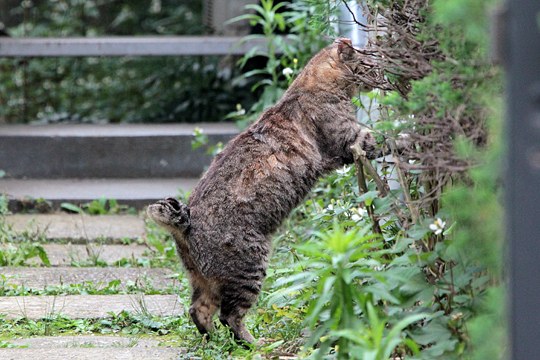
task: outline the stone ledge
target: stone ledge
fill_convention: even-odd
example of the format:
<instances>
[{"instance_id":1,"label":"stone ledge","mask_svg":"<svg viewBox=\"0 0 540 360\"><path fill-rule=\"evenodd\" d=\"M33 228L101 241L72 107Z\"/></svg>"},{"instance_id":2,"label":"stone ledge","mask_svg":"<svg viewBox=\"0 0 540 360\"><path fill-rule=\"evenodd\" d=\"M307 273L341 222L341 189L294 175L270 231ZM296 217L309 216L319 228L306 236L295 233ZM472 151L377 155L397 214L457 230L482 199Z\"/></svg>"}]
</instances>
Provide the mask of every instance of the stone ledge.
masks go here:
<instances>
[{"instance_id":1,"label":"stone ledge","mask_svg":"<svg viewBox=\"0 0 540 360\"><path fill-rule=\"evenodd\" d=\"M82 243L100 241L110 242L116 240L129 239L133 240L145 237L145 227L143 219L135 215L104 215L94 216L82 214L67 214L19 214L6 216L6 222L16 233L29 232L30 234L43 235L46 239L51 240L63 239L72 241L76 243Z\"/></svg>"},{"instance_id":2,"label":"stone ledge","mask_svg":"<svg viewBox=\"0 0 540 360\"><path fill-rule=\"evenodd\" d=\"M226 143L238 132L233 124L184 124L162 125L109 125L51 125L35 126L29 125L9 126L0 126L0 169L6 172L6 177L19 179L30 178L40 179L85 178L146 178L199 177L212 159L203 148L193 150L191 143L193 139L192 132L196 126L203 128L210 144L219 142Z\"/></svg>"},{"instance_id":3,"label":"stone ledge","mask_svg":"<svg viewBox=\"0 0 540 360\"><path fill-rule=\"evenodd\" d=\"M134 337L119 336L111 335L75 335L73 336L43 336L9 340L8 342L17 346L22 346L34 349L71 348L85 347L100 348L153 348L159 346L160 342L159 340Z\"/></svg>"},{"instance_id":4,"label":"stone ledge","mask_svg":"<svg viewBox=\"0 0 540 360\"><path fill-rule=\"evenodd\" d=\"M4 314L9 319L18 318L39 319L48 318L52 316L61 315L74 319L95 318L107 318L112 313L117 314L123 311L148 314L155 316L178 316L184 313L177 295L152 295L134 294L132 295L77 295L4 297L0 297L0 314Z\"/></svg>"},{"instance_id":5,"label":"stone ledge","mask_svg":"<svg viewBox=\"0 0 540 360\"><path fill-rule=\"evenodd\" d=\"M178 281L173 277L173 273L170 269L156 268L120 268L108 267L102 268L84 267L80 268L72 267L46 268L6 267L0 267L0 272L5 278L5 284L11 284L28 288L41 290L49 286L54 286L80 284L87 282L93 283L97 289L104 288L112 281L117 280L121 281L119 288L124 289L130 282L141 288L149 287L160 290L176 286L179 286Z\"/></svg>"},{"instance_id":6,"label":"stone ledge","mask_svg":"<svg viewBox=\"0 0 540 360\"><path fill-rule=\"evenodd\" d=\"M50 202L54 208L58 208L63 201L76 204L83 204L99 198L115 199L120 204L131 206L140 209L160 199L170 196L176 196L180 191L187 192L191 191L198 182L198 178L151 178L129 179L116 178L118 179L0 179L0 194L5 194L10 201L10 210L17 212L32 205L30 199L44 199Z\"/></svg>"},{"instance_id":7,"label":"stone ledge","mask_svg":"<svg viewBox=\"0 0 540 360\"><path fill-rule=\"evenodd\" d=\"M9 360L34 360L38 359L57 360L144 360L150 359L171 360L177 360L186 350L171 348L152 348L148 349L132 348L67 348L65 349L0 349L0 355L2 359Z\"/></svg>"}]
</instances>

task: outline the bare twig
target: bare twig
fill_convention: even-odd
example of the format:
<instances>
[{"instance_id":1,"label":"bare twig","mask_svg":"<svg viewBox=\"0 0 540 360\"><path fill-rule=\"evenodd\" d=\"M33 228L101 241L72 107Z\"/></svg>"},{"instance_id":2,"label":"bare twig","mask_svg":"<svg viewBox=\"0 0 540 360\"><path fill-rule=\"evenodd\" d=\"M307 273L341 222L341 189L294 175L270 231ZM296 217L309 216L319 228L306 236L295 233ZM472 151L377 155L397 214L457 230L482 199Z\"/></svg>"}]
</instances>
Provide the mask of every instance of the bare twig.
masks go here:
<instances>
[{"instance_id":1,"label":"bare twig","mask_svg":"<svg viewBox=\"0 0 540 360\"><path fill-rule=\"evenodd\" d=\"M387 196L389 191L388 185L382 180L376 170L371 163L367 158L365 155L360 155L359 160L362 164L365 170L368 174L373 179L380 194L383 197Z\"/></svg>"},{"instance_id":2,"label":"bare twig","mask_svg":"<svg viewBox=\"0 0 540 360\"><path fill-rule=\"evenodd\" d=\"M408 208L411 215L412 220L413 224L417 224L419 217L419 213L417 208L413 204L411 199L409 186L405 180L405 176L400 166L400 162L401 162L399 158L397 149L397 145L394 139L388 139L388 142L391 148L392 153L394 158L394 162L396 163L396 171L398 176L398 180L400 184L405 199L405 203Z\"/></svg>"},{"instance_id":3,"label":"bare twig","mask_svg":"<svg viewBox=\"0 0 540 360\"><path fill-rule=\"evenodd\" d=\"M346 0L342 0L343 5L344 4L348 11L352 16L354 23L355 23L364 28L367 28L367 25L362 23L357 20L355 13L350 7L347 1Z\"/></svg>"},{"instance_id":4,"label":"bare twig","mask_svg":"<svg viewBox=\"0 0 540 360\"><path fill-rule=\"evenodd\" d=\"M358 144L354 144L351 148L357 172L357 176L359 189L361 193L367 193L368 191L367 182L365 178L363 165L360 159L361 157L365 157L365 153ZM374 212L374 208L372 204L368 205L363 203L370 218L372 222L372 229L374 233L382 235L382 230L379 223L377 216Z\"/></svg>"}]
</instances>

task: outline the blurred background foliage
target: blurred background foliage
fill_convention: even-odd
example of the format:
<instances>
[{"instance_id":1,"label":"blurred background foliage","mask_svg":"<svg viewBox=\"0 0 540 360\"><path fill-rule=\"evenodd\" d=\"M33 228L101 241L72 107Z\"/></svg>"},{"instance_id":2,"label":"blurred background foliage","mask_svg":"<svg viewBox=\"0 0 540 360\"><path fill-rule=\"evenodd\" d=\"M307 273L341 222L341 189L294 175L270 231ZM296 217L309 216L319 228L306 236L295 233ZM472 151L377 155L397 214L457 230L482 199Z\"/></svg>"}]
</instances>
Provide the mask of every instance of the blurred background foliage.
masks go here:
<instances>
[{"instance_id":1,"label":"blurred background foliage","mask_svg":"<svg viewBox=\"0 0 540 360\"><path fill-rule=\"evenodd\" d=\"M11 123L104 122L108 123L129 122L186 122L219 121L239 103L249 106L255 100L249 84L230 81L239 73L234 66L234 60L215 57L190 56L186 57L50 58L0 59L0 122ZM0 6L0 20L4 22L4 30L12 37L44 37L122 35L201 35L205 33L202 18L202 1L146 0L123 1L113 0L27 0L23 1L8 1Z\"/></svg>"}]
</instances>

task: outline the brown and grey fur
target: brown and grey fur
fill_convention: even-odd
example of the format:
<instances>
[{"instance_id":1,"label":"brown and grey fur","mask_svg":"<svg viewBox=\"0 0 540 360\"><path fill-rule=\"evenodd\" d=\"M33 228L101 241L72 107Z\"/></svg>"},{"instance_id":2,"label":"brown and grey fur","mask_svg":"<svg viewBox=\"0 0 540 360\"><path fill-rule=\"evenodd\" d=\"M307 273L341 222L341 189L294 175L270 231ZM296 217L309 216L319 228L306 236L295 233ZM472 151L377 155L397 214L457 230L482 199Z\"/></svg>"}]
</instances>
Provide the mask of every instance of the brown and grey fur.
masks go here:
<instances>
[{"instance_id":1,"label":"brown and grey fur","mask_svg":"<svg viewBox=\"0 0 540 360\"><path fill-rule=\"evenodd\" d=\"M370 133L359 126L355 118L351 97L358 91L358 84L353 80L358 56L347 39L340 39L316 54L277 104L264 112L258 120L231 141L213 161L208 170L193 191L189 200L189 208L171 197L149 206L148 215L171 232L175 238L181 258L189 275L193 293L190 314L199 331L204 334L213 329L213 315L220 309L219 319L231 329L236 338L249 342L255 341L243 323L243 317L257 299L265 276L270 252L270 236L295 207L303 200L319 177L353 161L351 146L357 144L366 152L368 158L377 158L381 153Z\"/></svg>"}]
</instances>

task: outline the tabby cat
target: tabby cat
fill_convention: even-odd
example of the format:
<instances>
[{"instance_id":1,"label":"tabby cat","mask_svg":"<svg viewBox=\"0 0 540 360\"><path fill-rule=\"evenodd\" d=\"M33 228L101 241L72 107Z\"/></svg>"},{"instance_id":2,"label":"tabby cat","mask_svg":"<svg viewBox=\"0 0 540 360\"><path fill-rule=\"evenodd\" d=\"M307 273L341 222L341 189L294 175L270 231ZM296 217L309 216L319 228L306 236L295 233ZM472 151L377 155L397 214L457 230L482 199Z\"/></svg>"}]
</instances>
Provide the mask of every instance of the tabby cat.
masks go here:
<instances>
[{"instance_id":1,"label":"tabby cat","mask_svg":"<svg viewBox=\"0 0 540 360\"><path fill-rule=\"evenodd\" d=\"M192 302L190 314L199 331L204 335L213 329L213 315L220 309L219 320L230 328L237 339L251 343L255 340L243 323L244 316L257 299L264 279L271 249L270 236L288 215L304 198L318 179L329 172L354 161L351 146L359 145L369 159L374 159L382 154L369 130L361 128L357 122L351 99L362 85L355 80L355 73L365 68L359 66L360 57L348 39L338 39L314 56L276 105L265 111L256 122L233 139L214 160L191 194L188 206L173 198L167 198L149 206L147 212L150 218L170 231L175 239L180 256L187 271L192 288Z\"/></svg>"}]
</instances>

